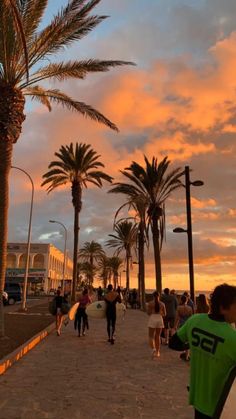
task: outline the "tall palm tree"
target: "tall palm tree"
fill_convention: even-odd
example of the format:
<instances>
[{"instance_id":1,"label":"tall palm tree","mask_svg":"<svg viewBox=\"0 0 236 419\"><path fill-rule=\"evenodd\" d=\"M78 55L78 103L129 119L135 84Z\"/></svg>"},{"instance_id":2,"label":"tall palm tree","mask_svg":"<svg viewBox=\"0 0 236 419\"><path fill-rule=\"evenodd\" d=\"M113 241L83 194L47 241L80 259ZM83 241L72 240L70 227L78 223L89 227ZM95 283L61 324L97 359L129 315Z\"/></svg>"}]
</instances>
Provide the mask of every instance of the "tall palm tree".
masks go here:
<instances>
[{"instance_id":1,"label":"tall palm tree","mask_svg":"<svg viewBox=\"0 0 236 419\"><path fill-rule=\"evenodd\" d=\"M148 237L148 231L146 223L146 213L148 206L148 202L146 197L142 196L138 190L134 186L130 184L120 183L114 183L112 189L107 192L110 193L121 193L125 195L127 199L126 203L120 206L115 215L115 219L121 210L126 206L135 210L135 217L138 221L137 250L138 248L138 269L139 295L141 303L141 307L144 311L146 309L145 288L146 290L145 281L145 254L144 256L145 242L148 247L149 240Z\"/></svg>"},{"instance_id":2,"label":"tall palm tree","mask_svg":"<svg viewBox=\"0 0 236 419\"><path fill-rule=\"evenodd\" d=\"M161 250L165 229L165 202L172 192L183 185L180 179L185 172L180 168L177 168L167 173L170 162L166 156L158 165L157 158L153 157L151 163L144 155L145 167L143 167L134 161L128 168L121 172L131 183L126 184L122 183L114 184L116 185L112 192L120 192L124 193L137 203L138 196L145 205L147 205L147 216L148 224L151 228L153 241L155 267L156 287L161 293L162 287L161 256Z\"/></svg>"},{"instance_id":3,"label":"tall palm tree","mask_svg":"<svg viewBox=\"0 0 236 419\"><path fill-rule=\"evenodd\" d=\"M62 146L59 151L54 154L59 159L51 162L48 167L50 170L43 175L44 181L42 182L42 186L50 184L47 188L48 194L56 188L69 183L71 184L72 198L72 203L74 207L74 240L73 265L72 301L75 301L75 293L77 278L78 247L79 239L79 217L82 207L82 191L84 187L87 188L87 184L91 183L101 188L104 180L110 182L113 180L109 175L98 169L105 166L98 160L100 156L92 149L90 145L79 143L74 146L72 142L70 145Z\"/></svg>"},{"instance_id":4,"label":"tall palm tree","mask_svg":"<svg viewBox=\"0 0 236 419\"><path fill-rule=\"evenodd\" d=\"M85 242L83 247L80 249L79 254L79 258L80 256L82 260L86 262L89 262L92 267L95 268L94 263L94 262L98 262L105 254L104 250L102 248L101 244L97 242L93 241L89 242ZM93 276L91 279L91 280L93 284Z\"/></svg>"},{"instance_id":5,"label":"tall palm tree","mask_svg":"<svg viewBox=\"0 0 236 419\"><path fill-rule=\"evenodd\" d=\"M127 220L122 220L117 222L116 222L114 226L114 230L116 234L109 234L109 236L113 238L109 240L105 243L108 247L117 248L114 255L118 256L122 251L125 251L126 276L126 289L129 290L130 288L130 267L132 263L132 251L134 247L135 249L137 237L137 224Z\"/></svg>"},{"instance_id":6,"label":"tall palm tree","mask_svg":"<svg viewBox=\"0 0 236 419\"><path fill-rule=\"evenodd\" d=\"M80 272L85 275L86 279L85 283L86 283L87 286L91 286L93 283L93 279L96 272L96 267L92 265L91 264L91 263L87 261L82 263L81 262L80 268Z\"/></svg>"},{"instance_id":7,"label":"tall palm tree","mask_svg":"<svg viewBox=\"0 0 236 419\"><path fill-rule=\"evenodd\" d=\"M116 290L118 283L119 273L119 269L121 266L123 262L121 258L117 256L113 256L108 258L108 265L111 271L113 276L113 281L114 287Z\"/></svg>"},{"instance_id":8,"label":"tall palm tree","mask_svg":"<svg viewBox=\"0 0 236 419\"><path fill-rule=\"evenodd\" d=\"M0 295L0 337L4 335L2 293L4 288L5 278L7 243L7 221L9 201L9 175L12 162L13 146L17 141L20 135L24 118L25 98L28 96L46 106L50 112L52 104L59 104L68 109L73 110L81 114L106 125L112 129L117 131L117 126L91 106L72 98L57 88L46 87L40 83L48 80L57 81L64 81L71 78L84 79L87 74L94 72L104 72L114 67L132 63L121 61L91 59L54 62L52 57L62 51L62 49L83 38L108 16L91 15L91 12L102 0L72 0L55 15L50 23L41 30L41 22L49 0L0 0L0 153L1 157L0 164Z\"/></svg>"},{"instance_id":9,"label":"tall palm tree","mask_svg":"<svg viewBox=\"0 0 236 419\"><path fill-rule=\"evenodd\" d=\"M100 278L103 283L103 288L107 288L108 281L110 280L111 276L111 270L109 264L109 257L107 257L104 253L104 256L98 261L98 265L100 272Z\"/></svg>"}]
</instances>

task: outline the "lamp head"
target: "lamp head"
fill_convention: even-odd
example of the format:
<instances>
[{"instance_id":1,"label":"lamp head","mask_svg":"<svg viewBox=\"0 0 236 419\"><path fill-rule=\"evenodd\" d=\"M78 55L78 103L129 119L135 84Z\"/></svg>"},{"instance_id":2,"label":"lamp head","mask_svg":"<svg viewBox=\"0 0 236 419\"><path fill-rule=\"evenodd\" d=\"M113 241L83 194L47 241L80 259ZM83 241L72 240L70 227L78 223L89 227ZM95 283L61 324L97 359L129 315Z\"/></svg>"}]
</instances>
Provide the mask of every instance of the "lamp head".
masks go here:
<instances>
[{"instance_id":1,"label":"lamp head","mask_svg":"<svg viewBox=\"0 0 236 419\"><path fill-rule=\"evenodd\" d=\"M55 223L55 221L53 220L49 220L50 223Z\"/></svg>"},{"instance_id":2,"label":"lamp head","mask_svg":"<svg viewBox=\"0 0 236 419\"><path fill-rule=\"evenodd\" d=\"M175 227L177 228L173 229L173 232L176 233L183 233L187 232L187 230L180 227Z\"/></svg>"},{"instance_id":3,"label":"lamp head","mask_svg":"<svg viewBox=\"0 0 236 419\"><path fill-rule=\"evenodd\" d=\"M196 181L191 182L191 185L196 186L203 186L204 184L204 182L200 180L196 180Z\"/></svg>"}]
</instances>

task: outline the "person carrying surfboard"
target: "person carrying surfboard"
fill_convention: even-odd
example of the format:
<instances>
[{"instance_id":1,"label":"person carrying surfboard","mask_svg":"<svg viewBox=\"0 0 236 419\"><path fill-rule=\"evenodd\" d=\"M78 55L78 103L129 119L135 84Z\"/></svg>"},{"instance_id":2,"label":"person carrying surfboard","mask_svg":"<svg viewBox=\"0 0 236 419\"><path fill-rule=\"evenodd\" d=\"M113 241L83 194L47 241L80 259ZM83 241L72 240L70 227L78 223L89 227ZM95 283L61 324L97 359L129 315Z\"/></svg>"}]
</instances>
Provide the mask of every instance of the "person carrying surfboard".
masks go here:
<instances>
[{"instance_id":1,"label":"person carrying surfboard","mask_svg":"<svg viewBox=\"0 0 236 419\"><path fill-rule=\"evenodd\" d=\"M118 292L114 291L113 288L112 284L109 284L107 288L108 291L104 298L104 299L106 303L106 313L107 325L108 341L112 344L114 344L114 337L116 322L116 306L117 302L121 304L121 298Z\"/></svg>"}]
</instances>

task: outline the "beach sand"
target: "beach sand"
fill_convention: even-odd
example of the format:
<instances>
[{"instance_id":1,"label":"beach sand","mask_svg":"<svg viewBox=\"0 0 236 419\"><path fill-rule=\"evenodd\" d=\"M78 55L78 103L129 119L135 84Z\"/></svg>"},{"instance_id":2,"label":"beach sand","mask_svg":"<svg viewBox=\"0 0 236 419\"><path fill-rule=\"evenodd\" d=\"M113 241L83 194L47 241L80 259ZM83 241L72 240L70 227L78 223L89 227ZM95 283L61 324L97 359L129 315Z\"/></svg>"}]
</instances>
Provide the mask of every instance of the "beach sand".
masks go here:
<instances>
[{"instance_id":1,"label":"beach sand","mask_svg":"<svg viewBox=\"0 0 236 419\"><path fill-rule=\"evenodd\" d=\"M78 338L73 328L73 322L63 328L62 335L57 337L55 332L0 377L0 419L19 419L23 418L36 419L50 418L65 419L119 419L169 419L173 418L184 419L194 418L192 408L188 406L188 396L186 387L188 383L189 365L179 359L179 352L171 351L167 346L162 346L160 359L152 360L147 337L147 315L139 310L128 310L125 320L118 321L115 345L111 345L107 341L105 320L90 320L90 328L85 337Z\"/></svg>"}]
</instances>

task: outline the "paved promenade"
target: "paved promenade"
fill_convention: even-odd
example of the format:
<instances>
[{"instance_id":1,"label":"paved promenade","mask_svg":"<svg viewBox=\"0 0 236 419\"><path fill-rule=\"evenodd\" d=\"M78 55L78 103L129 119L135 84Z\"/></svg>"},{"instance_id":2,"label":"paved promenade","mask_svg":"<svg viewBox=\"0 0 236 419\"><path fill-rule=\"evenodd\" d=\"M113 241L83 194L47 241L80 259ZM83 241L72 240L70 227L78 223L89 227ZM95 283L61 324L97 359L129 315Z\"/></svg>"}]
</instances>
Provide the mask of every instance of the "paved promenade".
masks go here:
<instances>
[{"instance_id":1,"label":"paved promenade","mask_svg":"<svg viewBox=\"0 0 236 419\"><path fill-rule=\"evenodd\" d=\"M188 382L189 366L179 359L179 354L162 345L160 359L152 360L147 343L147 315L137 310L128 310L124 321L119 320L117 327L117 337L114 347L107 342L105 320L90 320L90 329L85 337L78 338L74 331L72 321L63 331L59 338L53 333L5 373L0 379L0 419L42 419L46 418L65 419L165 419L193 419L192 408L188 406L186 386Z\"/></svg>"}]
</instances>

